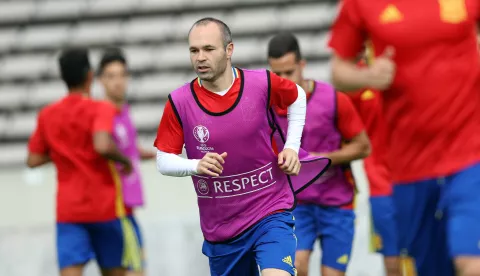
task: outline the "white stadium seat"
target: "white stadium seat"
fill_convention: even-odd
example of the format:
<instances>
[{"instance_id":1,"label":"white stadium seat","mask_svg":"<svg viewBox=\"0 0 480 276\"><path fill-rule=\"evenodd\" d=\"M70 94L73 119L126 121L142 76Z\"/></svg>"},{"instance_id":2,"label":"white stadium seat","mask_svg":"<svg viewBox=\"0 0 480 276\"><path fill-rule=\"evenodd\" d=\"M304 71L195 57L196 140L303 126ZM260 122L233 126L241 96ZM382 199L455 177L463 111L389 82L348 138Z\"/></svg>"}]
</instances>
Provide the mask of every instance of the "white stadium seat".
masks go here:
<instances>
[{"instance_id":1,"label":"white stadium seat","mask_svg":"<svg viewBox=\"0 0 480 276\"><path fill-rule=\"evenodd\" d=\"M148 10L146 11L155 10L161 10L176 9L190 3L190 0L141 0L141 2L139 8L141 10Z\"/></svg>"},{"instance_id":2,"label":"white stadium seat","mask_svg":"<svg viewBox=\"0 0 480 276\"><path fill-rule=\"evenodd\" d=\"M11 137L28 137L34 130L36 126L37 112L29 112L25 113L17 113L12 116L9 121L8 128L4 136Z\"/></svg>"},{"instance_id":3,"label":"white stadium seat","mask_svg":"<svg viewBox=\"0 0 480 276\"><path fill-rule=\"evenodd\" d=\"M69 25L65 24L57 24L53 25L49 25L45 26L33 27L28 28L25 32L21 34L18 44L20 48L27 49L42 47L54 47L56 48L60 47L67 41L69 33Z\"/></svg>"},{"instance_id":4,"label":"white stadium seat","mask_svg":"<svg viewBox=\"0 0 480 276\"><path fill-rule=\"evenodd\" d=\"M14 164L22 164L24 161L27 155L27 145L24 143L18 143L14 144L9 144L1 145L0 148L0 166L4 166Z\"/></svg>"},{"instance_id":5,"label":"white stadium seat","mask_svg":"<svg viewBox=\"0 0 480 276\"><path fill-rule=\"evenodd\" d=\"M172 24L173 20L171 17L159 16L153 16L155 17L150 17L135 19L133 19L128 22L126 22L124 26L122 39L128 42L132 42L146 40L150 41L161 40L166 39L171 37L173 32Z\"/></svg>"},{"instance_id":6,"label":"white stadium seat","mask_svg":"<svg viewBox=\"0 0 480 276\"><path fill-rule=\"evenodd\" d=\"M278 29L280 19L278 15L278 10L275 8L260 8L254 9L250 8L248 9L243 9L235 11L232 15L227 21L230 27L234 37L236 33L245 33L264 32Z\"/></svg>"},{"instance_id":7,"label":"white stadium seat","mask_svg":"<svg viewBox=\"0 0 480 276\"><path fill-rule=\"evenodd\" d=\"M3 137L5 132L6 132L6 130L8 126L8 120L6 116L4 115L0 115L0 137Z\"/></svg>"},{"instance_id":8,"label":"white stadium seat","mask_svg":"<svg viewBox=\"0 0 480 276\"><path fill-rule=\"evenodd\" d=\"M332 20L336 13L336 7L329 4L324 4L320 3L318 4L307 4L289 7L284 8L280 14L281 18L281 26L285 29L298 28L305 27L309 28L316 27L316 28L330 24Z\"/></svg>"},{"instance_id":9,"label":"white stadium seat","mask_svg":"<svg viewBox=\"0 0 480 276\"><path fill-rule=\"evenodd\" d=\"M153 58L152 60L153 51L152 47L132 46L134 47L126 47L123 49L127 59L129 69L132 70L137 70L146 68L150 68L153 64Z\"/></svg>"},{"instance_id":10,"label":"white stadium seat","mask_svg":"<svg viewBox=\"0 0 480 276\"><path fill-rule=\"evenodd\" d=\"M166 69L173 67L177 68L182 67L187 68L191 66L189 52L188 44L186 43L178 43L168 44L161 47L156 48L155 47L153 51L154 53L152 57L153 61L153 65L155 68Z\"/></svg>"},{"instance_id":11,"label":"white stadium seat","mask_svg":"<svg viewBox=\"0 0 480 276\"><path fill-rule=\"evenodd\" d=\"M81 0L71 0L67 1L63 0L48 0L44 1L39 1L38 9L35 16L38 18L47 18L70 17L74 17L78 16L83 13L87 6L89 2Z\"/></svg>"},{"instance_id":12,"label":"white stadium seat","mask_svg":"<svg viewBox=\"0 0 480 276\"><path fill-rule=\"evenodd\" d=\"M330 82L330 77L331 75L330 70L330 66L328 62L313 62L311 63L307 63L307 64L304 71L304 76L307 78L328 82Z\"/></svg>"},{"instance_id":13,"label":"white stadium seat","mask_svg":"<svg viewBox=\"0 0 480 276\"><path fill-rule=\"evenodd\" d=\"M120 38L121 26L121 21L88 21L80 24L74 28L71 41L69 42L73 45L84 45L106 43L113 43Z\"/></svg>"},{"instance_id":14,"label":"white stadium seat","mask_svg":"<svg viewBox=\"0 0 480 276\"><path fill-rule=\"evenodd\" d=\"M16 21L16 22L29 19L34 14L36 6L37 1L30 1L6 1L0 2L0 22Z\"/></svg>"},{"instance_id":15,"label":"white stadium seat","mask_svg":"<svg viewBox=\"0 0 480 276\"><path fill-rule=\"evenodd\" d=\"M169 93L170 93L175 89L190 81L190 78L185 78L185 75L181 74L167 74L160 74L148 75L143 77L139 79L134 89L135 90L134 95L135 99L150 98L157 97L166 99Z\"/></svg>"},{"instance_id":16,"label":"white stadium seat","mask_svg":"<svg viewBox=\"0 0 480 276\"><path fill-rule=\"evenodd\" d=\"M139 5L139 0L114 0L116 1L108 0L95 0L89 6L89 8L86 12L87 14L92 15L108 14L112 14L130 11L134 11Z\"/></svg>"},{"instance_id":17,"label":"white stadium seat","mask_svg":"<svg viewBox=\"0 0 480 276\"><path fill-rule=\"evenodd\" d=\"M234 64L239 63L246 63L259 60L260 59L266 59L266 53L261 49L261 45L259 40L254 38L245 38L241 39L234 40L234 49L232 57L232 61Z\"/></svg>"},{"instance_id":18,"label":"white stadium seat","mask_svg":"<svg viewBox=\"0 0 480 276\"><path fill-rule=\"evenodd\" d=\"M49 56L45 54L28 54L26 55L12 55L5 58L0 65L0 79L18 78L22 78L37 77L46 71L47 60Z\"/></svg>"},{"instance_id":19,"label":"white stadium seat","mask_svg":"<svg viewBox=\"0 0 480 276\"><path fill-rule=\"evenodd\" d=\"M36 107L51 103L60 99L67 94L67 88L62 81L53 81L52 82L38 83L34 85L29 93L28 100L28 106Z\"/></svg>"},{"instance_id":20,"label":"white stadium seat","mask_svg":"<svg viewBox=\"0 0 480 276\"><path fill-rule=\"evenodd\" d=\"M218 11L210 12L204 11L206 12L200 12L185 14L181 16L176 17L175 21L172 24L173 33L175 38L187 40L188 38L188 33L193 24L198 20L205 17L213 17L218 19L223 20L229 25L229 17L223 12Z\"/></svg>"},{"instance_id":21,"label":"white stadium seat","mask_svg":"<svg viewBox=\"0 0 480 276\"><path fill-rule=\"evenodd\" d=\"M13 28L9 28L7 29L0 29L0 51L2 51L9 50L12 46L16 44L18 37L18 33L17 29Z\"/></svg>"},{"instance_id":22,"label":"white stadium seat","mask_svg":"<svg viewBox=\"0 0 480 276\"><path fill-rule=\"evenodd\" d=\"M143 104L139 104L131 107L131 112L132 118L137 128L144 129L155 129L157 128L163 113L164 106L164 102L159 101L155 103Z\"/></svg>"},{"instance_id":23,"label":"white stadium seat","mask_svg":"<svg viewBox=\"0 0 480 276\"><path fill-rule=\"evenodd\" d=\"M4 85L0 86L0 109L14 110L24 104L27 98L28 89L28 85L22 85L16 84L18 85Z\"/></svg>"}]
</instances>

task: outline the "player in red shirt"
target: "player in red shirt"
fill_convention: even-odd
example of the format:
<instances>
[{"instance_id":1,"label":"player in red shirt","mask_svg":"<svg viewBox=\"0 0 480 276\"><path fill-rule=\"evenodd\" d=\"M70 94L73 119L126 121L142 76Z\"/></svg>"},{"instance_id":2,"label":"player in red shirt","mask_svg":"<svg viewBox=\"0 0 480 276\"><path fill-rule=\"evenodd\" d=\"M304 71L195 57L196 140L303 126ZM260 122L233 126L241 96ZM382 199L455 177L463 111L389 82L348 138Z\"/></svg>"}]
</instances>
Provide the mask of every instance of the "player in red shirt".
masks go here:
<instances>
[{"instance_id":1,"label":"player in red shirt","mask_svg":"<svg viewBox=\"0 0 480 276\"><path fill-rule=\"evenodd\" d=\"M322 249L322 261L321 274L325 276L344 276L349 262L354 236L354 225L355 215L351 203L341 206L321 206L299 201L294 213L296 224L296 234L298 239L295 265L298 271L298 276L308 276L309 260L315 241L319 238ZM337 105L332 108L334 121L325 123L334 125L340 134L341 141L349 141L339 148L330 152L325 152L321 154L331 159L334 166L342 166L344 173L351 175L350 162L368 156L370 151L370 143L363 124L350 99L344 94L336 92L336 99L330 103ZM271 39L268 46L268 61L272 71L279 76L292 81L303 87L306 92L307 100L311 104L311 94L316 93L325 93L329 91L315 90L316 85L321 85L314 80L304 79L303 72L306 62L302 57L297 38L292 33L280 33ZM303 132L302 139L308 139L307 135L321 137L322 133ZM307 104L307 108L320 108L324 107L323 103L313 102L311 106ZM276 107L276 111L279 116L287 116L287 110ZM322 120L322 118L309 118L307 112L306 126L314 120ZM312 146L302 142L302 148L311 151ZM313 154L318 154L318 152L309 152Z\"/></svg>"},{"instance_id":2,"label":"player in red shirt","mask_svg":"<svg viewBox=\"0 0 480 276\"><path fill-rule=\"evenodd\" d=\"M387 123L387 156L394 183L394 199L397 211L400 249L402 254L413 256L419 275L453 275L454 271L451 263L444 260L453 259L459 275L480 275L480 214L480 119L480 88L479 77L480 69L475 30L480 14L480 1L473 0L404 1L344 0L332 29L330 44L333 49L332 69L333 81L340 91L353 91L367 87L383 91L383 115ZM357 68L354 58L358 56L367 40L371 43L376 59L368 68Z\"/></svg>"},{"instance_id":3,"label":"player in red shirt","mask_svg":"<svg viewBox=\"0 0 480 276\"><path fill-rule=\"evenodd\" d=\"M43 165L51 161L56 167L58 184L56 209L57 255L61 276L81 276L84 266L91 258L95 257L105 276L123 276L130 261L130 244L124 241L124 236L133 234L135 230L132 225L131 209L126 207L123 203L117 172L113 162L117 162L123 165L123 170L127 173L133 169L130 160L118 152L111 136L114 118L118 110L110 103L93 101L89 97L93 75L88 58L88 52L84 49L73 49L62 52L59 60L61 75L69 90L68 96L44 108L39 112L37 126L29 141L29 153L26 163L31 168Z\"/></svg>"},{"instance_id":4,"label":"player in red shirt","mask_svg":"<svg viewBox=\"0 0 480 276\"><path fill-rule=\"evenodd\" d=\"M395 209L392 197L392 182L385 154L386 152L386 127L382 111L381 92L370 89L362 89L355 93L348 94L364 123L369 137L372 144L372 152L368 157L364 159L364 169L369 182L370 198L370 202L372 217L372 249L383 255L385 267L388 276L395 276L400 274L398 236L395 218ZM360 66L367 66L369 53L368 48L358 64Z\"/></svg>"}]
</instances>

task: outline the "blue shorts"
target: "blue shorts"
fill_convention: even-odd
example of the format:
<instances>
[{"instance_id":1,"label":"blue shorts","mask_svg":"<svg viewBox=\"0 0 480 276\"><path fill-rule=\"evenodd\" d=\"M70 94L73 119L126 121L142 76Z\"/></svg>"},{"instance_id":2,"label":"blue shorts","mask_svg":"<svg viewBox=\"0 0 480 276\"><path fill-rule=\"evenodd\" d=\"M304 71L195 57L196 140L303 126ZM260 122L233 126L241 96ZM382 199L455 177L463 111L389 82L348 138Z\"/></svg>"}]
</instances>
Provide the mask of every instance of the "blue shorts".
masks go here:
<instances>
[{"instance_id":1,"label":"blue shorts","mask_svg":"<svg viewBox=\"0 0 480 276\"><path fill-rule=\"evenodd\" d=\"M327 266L345 272L350 258L354 236L354 225L355 215L353 210L348 210L337 207L324 207L316 205L309 205L297 205L293 212L296 225L295 230L298 240L297 250L305 250L312 251L316 239L319 238L322 251L322 265Z\"/></svg>"},{"instance_id":2,"label":"blue shorts","mask_svg":"<svg viewBox=\"0 0 480 276\"><path fill-rule=\"evenodd\" d=\"M238 237L225 243L212 243L204 240L202 251L209 259L210 269L212 276L259 276L259 270L270 268L280 269L288 272L292 275L296 274L294 266L295 259L296 238L294 232L294 226L295 222L293 216L290 212L281 212L266 217Z\"/></svg>"},{"instance_id":3,"label":"blue shorts","mask_svg":"<svg viewBox=\"0 0 480 276\"><path fill-rule=\"evenodd\" d=\"M139 228L135 220L132 216L107 222L91 223L57 223L57 256L60 269L71 266L85 264L90 260L95 258L102 269L109 269L123 267L137 271L141 270L143 265L142 254L142 242Z\"/></svg>"},{"instance_id":4,"label":"blue shorts","mask_svg":"<svg viewBox=\"0 0 480 276\"><path fill-rule=\"evenodd\" d=\"M376 196L370 198L372 218L372 249L377 252L387 257L399 256L398 237L396 221L396 213L393 200L391 196Z\"/></svg>"},{"instance_id":5,"label":"blue shorts","mask_svg":"<svg viewBox=\"0 0 480 276\"><path fill-rule=\"evenodd\" d=\"M419 275L426 276L432 275L439 276L449 276L454 274L452 259L458 256L480 256L480 250L479 246L480 234L480 164L476 164L450 176L411 183L402 183L394 187L394 198L397 210L397 214L399 234L399 242L401 253L413 257Z\"/></svg>"}]
</instances>

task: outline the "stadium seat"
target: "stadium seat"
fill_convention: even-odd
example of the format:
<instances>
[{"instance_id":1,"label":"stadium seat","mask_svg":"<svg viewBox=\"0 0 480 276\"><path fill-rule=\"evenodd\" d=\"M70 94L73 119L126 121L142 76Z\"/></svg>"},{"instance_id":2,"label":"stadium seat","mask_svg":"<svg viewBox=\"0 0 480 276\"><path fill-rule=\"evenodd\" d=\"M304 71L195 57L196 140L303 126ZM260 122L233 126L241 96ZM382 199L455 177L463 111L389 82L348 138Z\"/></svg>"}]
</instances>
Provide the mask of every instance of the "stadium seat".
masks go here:
<instances>
[{"instance_id":1,"label":"stadium seat","mask_svg":"<svg viewBox=\"0 0 480 276\"><path fill-rule=\"evenodd\" d=\"M145 130L145 129L152 130L157 128L163 113L164 106L164 102L160 102L155 103L143 104L139 104L131 107L131 112L132 118L137 128Z\"/></svg>"},{"instance_id":2,"label":"stadium seat","mask_svg":"<svg viewBox=\"0 0 480 276\"><path fill-rule=\"evenodd\" d=\"M121 21L116 20L112 21L90 21L81 23L73 29L72 39L70 41L70 45L89 45L108 44L112 44L116 42L120 37L121 27Z\"/></svg>"},{"instance_id":3,"label":"stadium seat","mask_svg":"<svg viewBox=\"0 0 480 276\"><path fill-rule=\"evenodd\" d=\"M167 39L171 37L174 29L172 27L173 18L166 16L152 16L154 17L136 18L132 19L125 23L122 37L123 41L127 42L148 41L157 41Z\"/></svg>"},{"instance_id":4,"label":"stadium seat","mask_svg":"<svg viewBox=\"0 0 480 276\"><path fill-rule=\"evenodd\" d=\"M25 138L29 136L34 130L36 126L37 112L31 112L27 112L17 113L11 116L5 136L13 138L13 137L18 138Z\"/></svg>"},{"instance_id":5,"label":"stadium seat","mask_svg":"<svg viewBox=\"0 0 480 276\"><path fill-rule=\"evenodd\" d=\"M189 3L189 1L187 0L173 0L175 1L169 0L142 0L139 7L140 10L148 11L155 10L170 10L177 9Z\"/></svg>"},{"instance_id":6,"label":"stadium seat","mask_svg":"<svg viewBox=\"0 0 480 276\"><path fill-rule=\"evenodd\" d=\"M332 19L336 13L336 7L331 5L320 3L308 4L297 5L289 7L284 8L280 14L281 22L281 26L285 29L310 28L319 28L323 26L326 26L331 23Z\"/></svg>"},{"instance_id":7,"label":"stadium seat","mask_svg":"<svg viewBox=\"0 0 480 276\"><path fill-rule=\"evenodd\" d=\"M300 46L304 55L311 56L322 56L329 55L330 51L327 44L328 40L327 32L322 32L320 33L309 33L308 35L304 34L297 36L299 40Z\"/></svg>"},{"instance_id":8,"label":"stadium seat","mask_svg":"<svg viewBox=\"0 0 480 276\"><path fill-rule=\"evenodd\" d=\"M327 82L331 82L330 77L331 76L329 63L323 62L313 62L311 63L307 63L307 66L305 67L304 74L306 78L310 78L312 79L319 80Z\"/></svg>"},{"instance_id":9,"label":"stadium seat","mask_svg":"<svg viewBox=\"0 0 480 276\"><path fill-rule=\"evenodd\" d=\"M153 63L154 68L162 69L177 68L183 68L185 69L190 67L189 50L189 45L185 42L179 42L177 43L169 44L159 47L154 48L152 57Z\"/></svg>"},{"instance_id":10,"label":"stadium seat","mask_svg":"<svg viewBox=\"0 0 480 276\"><path fill-rule=\"evenodd\" d=\"M0 166L6 166L23 163L27 155L27 146L23 143L18 143L14 144L9 144L1 145L0 148Z\"/></svg>"},{"instance_id":11,"label":"stadium seat","mask_svg":"<svg viewBox=\"0 0 480 276\"><path fill-rule=\"evenodd\" d=\"M282 19L278 17L278 12L276 8L259 8L255 9L251 8L245 9L237 10L228 18L226 23L229 24L233 34L248 33L263 32L270 31L274 31L278 29L279 25L279 20Z\"/></svg>"},{"instance_id":12,"label":"stadium seat","mask_svg":"<svg viewBox=\"0 0 480 276\"><path fill-rule=\"evenodd\" d=\"M139 4L139 0L115 0L113 3L112 0L96 0L91 2L87 11L86 10L86 14L90 15L113 14L125 12L130 12L135 11Z\"/></svg>"},{"instance_id":13,"label":"stadium seat","mask_svg":"<svg viewBox=\"0 0 480 276\"><path fill-rule=\"evenodd\" d=\"M176 19L172 24L173 33L175 38L180 39L187 41L188 37L188 33L193 24L198 20L205 17L213 17L218 19L223 20L228 24L228 18L227 14L221 11L215 11L211 12L201 12L184 14L176 18Z\"/></svg>"},{"instance_id":14,"label":"stadium seat","mask_svg":"<svg viewBox=\"0 0 480 276\"><path fill-rule=\"evenodd\" d=\"M27 1L4 1L0 2L0 22L20 22L25 21L32 17L35 11L36 7L37 1L31 1L25 0Z\"/></svg>"},{"instance_id":15,"label":"stadium seat","mask_svg":"<svg viewBox=\"0 0 480 276\"><path fill-rule=\"evenodd\" d=\"M67 1L63 0L48 0L44 1L39 1L39 5L35 17L41 19L52 19L61 17L64 18L73 18L77 17L83 13L88 5L88 1L74 0Z\"/></svg>"},{"instance_id":16,"label":"stadium seat","mask_svg":"<svg viewBox=\"0 0 480 276\"><path fill-rule=\"evenodd\" d=\"M39 107L53 102L60 99L67 94L67 89L65 85L60 81L50 81L52 82L40 83L34 85L28 95L27 104L32 107Z\"/></svg>"},{"instance_id":17,"label":"stadium seat","mask_svg":"<svg viewBox=\"0 0 480 276\"><path fill-rule=\"evenodd\" d=\"M0 79L5 80L11 78L34 78L39 76L46 71L47 59L50 57L46 54L28 54L24 55L11 55L3 59L3 60L0 66Z\"/></svg>"},{"instance_id":18,"label":"stadium seat","mask_svg":"<svg viewBox=\"0 0 480 276\"><path fill-rule=\"evenodd\" d=\"M141 69L150 68L152 67L154 62L155 62L152 57L153 53L153 51L152 47L143 47L139 45L140 46L125 47L124 50L125 54L127 58L128 66L130 70L137 70Z\"/></svg>"},{"instance_id":19,"label":"stadium seat","mask_svg":"<svg viewBox=\"0 0 480 276\"><path fill-rule=\"evenodd\" d=\"M61 47L65 43L68 38L69 32L69 24L56 24L54 25L39 26L35 26L25 29L27 30L20 35L18 46L22 49L27 49L42 48L46 47L51 48L57 48Z\"/></svg>"},{"instance_id":20,"label":"stadium seat","mask_svg":"<svg viewBox=\"0 0 480 276\"><path fill-rule=\"evenodd\" d=\"M28 86L24 85L17 84L15 85L6 85L0 86L0 110L6 110L13 111L18 108L24 104L27 98ZM0 124L3 124L5 122L0 119Z\"/></svg>"},{"instance_id":21,"label":"stadium seat","mask_svg":"<svg viewBox=\"0 0 480 276\"><path fill-rule=\"evenodd\" d=\"M133 94L135 99L151 99L153 98L166 99L169 93L170 93L175 89L188 82L192 80L191 78L185 78L185 75L181 74L155 74L145 76L138 80L138 81L133 89L134 90Z\"/></svg>"},{"instance_id":22,"label":"stadium seat","mask_svg":"<svg viewBox=\"0 0 480 276\"><path fill-rule=\"evenodd\" d=\"M242 64L251 62L256 61L263 58L264 60L266 53L261 49L261 45L259 40L255 38L246 38L242 39L238 39L234 41L234 49L232 57L232 61L237 64L240 63Z\"/></svg>"},{"instance_id":23,"label":"stadium seat","mask_svg":"<svg viewBox=\"0 0 480 276\"><path fill-rule=\"evenodd\" d=\"M16 28L8 28L3 29L0 29L0 51L5 51L9 50L12 46L16 44L18 37L18 32Z\"/></svg>"}]
</instances>

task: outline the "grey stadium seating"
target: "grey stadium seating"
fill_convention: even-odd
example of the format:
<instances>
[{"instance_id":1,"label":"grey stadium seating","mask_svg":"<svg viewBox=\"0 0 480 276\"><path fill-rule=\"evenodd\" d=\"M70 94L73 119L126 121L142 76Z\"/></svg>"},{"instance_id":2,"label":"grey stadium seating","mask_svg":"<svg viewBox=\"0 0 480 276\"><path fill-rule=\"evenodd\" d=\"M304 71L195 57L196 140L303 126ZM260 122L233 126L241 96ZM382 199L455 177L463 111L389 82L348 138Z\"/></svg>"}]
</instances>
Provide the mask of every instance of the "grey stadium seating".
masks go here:
<instances>
[{"instance_id":1,"label":"grey stadium seating","mask_svg":"<svg viewBox=\"0 0 480 276\"><path fill-rule=\"evenodd\" d=\"M62 47L74 45L88 46L91 50L92 64L96 67L102 48L113 45L123 47L129 60L132 77L129 94L134 120L139 129L140 141L151 147L166 98L170 91L195 77L190 68L186 35L192 23L201 17L212 16L224 20L232 29L235 46L233 61L235 65L246 68L265 68L268 39L279 30L290 30L297 34L307 61L306 75L313 78L327 80L329 75L327 62L330 54L326 46L329 26L336 12L336 5L334 0L315 1L311 0L172 0L43 0L0 1L0 166L20 166L25 156L27 139L35 127L36 113L41 107L62 97L65 93L65 89L59 78L56 59ZM94 88L94 95L101 95L98 83Z\"/></svg>"}]
</instances>

